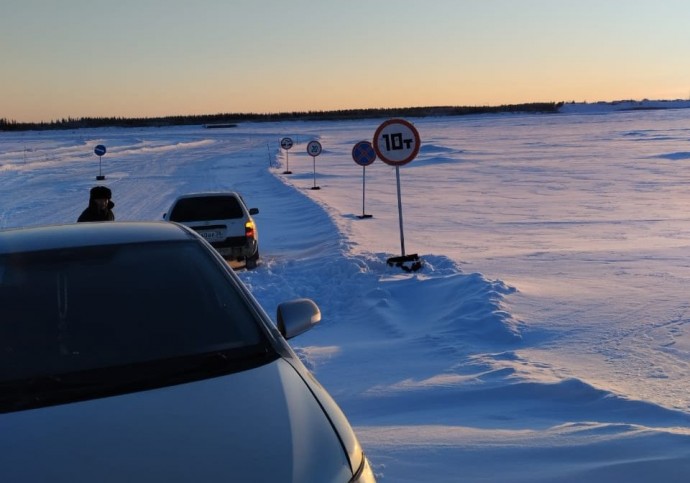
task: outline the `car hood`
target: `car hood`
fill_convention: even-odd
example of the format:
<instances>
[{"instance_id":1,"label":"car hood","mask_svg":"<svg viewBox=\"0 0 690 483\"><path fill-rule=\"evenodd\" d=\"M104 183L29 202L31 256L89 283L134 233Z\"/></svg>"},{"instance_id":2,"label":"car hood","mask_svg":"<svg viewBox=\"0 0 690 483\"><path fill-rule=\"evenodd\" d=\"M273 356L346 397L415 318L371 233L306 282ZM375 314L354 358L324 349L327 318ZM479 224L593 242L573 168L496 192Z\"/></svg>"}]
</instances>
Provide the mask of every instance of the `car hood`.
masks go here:
<instances>
[{"instance_id":1,"label":"car hood","mask_svg":"<svg viewBox=\"0 0 690 483\"><path fill-rule=\"evenodd\" d=\"M313 482L348 481L352 474L340 440L320 405L295 369L283 359L243 372L185 384L94 400L0 415L0 481L100 482L145 481L187 482L192 481Z\"/></svg>"}]
</instances>

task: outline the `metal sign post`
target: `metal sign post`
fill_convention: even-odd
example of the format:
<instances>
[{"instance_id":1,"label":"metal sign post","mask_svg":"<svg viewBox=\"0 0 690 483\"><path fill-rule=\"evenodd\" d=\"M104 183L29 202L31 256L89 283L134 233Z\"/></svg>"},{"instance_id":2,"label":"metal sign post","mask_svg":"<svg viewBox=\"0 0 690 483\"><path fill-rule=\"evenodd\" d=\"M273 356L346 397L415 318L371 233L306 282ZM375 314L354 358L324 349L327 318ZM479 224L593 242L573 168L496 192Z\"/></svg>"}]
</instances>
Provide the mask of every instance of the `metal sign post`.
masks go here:
<instances>
[{"instance_id":1,"label":"metal sign post","mask_svg":"<svg viewBox=\"0 0 690 483\"><path fill-rule=\"evenodd\" d=\"M311 189L316 190L320 189L320 187L316 185L316 172L315 165L316 157L321 154L322 150L322 146L319 142L314 140L309 142L307 146L307 152L313 159L313 169L314 183Z\"/></svg>"},{"instance_id":2,"label":"metal sign post","mask_svg":"<svg viewBox=\"0 0 690 483\"><path fill-rule=\"evenodd\" d=\"M97 145L94 150L94 152L98 157L99 155L99 174L100 175L96 176L96 180L104 180L106 176L102 175L102 157L106 152L106 147L103 145Z\"/></svg>"},{"instance_id":3,"label":"metal sign post","mask_svg":"<svg viewBox=\"0 0 690 483\"><path fill-rule=\"evenodd\" d=\"M289 169L289 150L293 145L293 141L290 137L286 137L282 139L281 138L280 144L282 148L286 151L286 170L282 173L285 174L292 174L292 173Z\"/></svg>"},{"instance_id":4,"label":"metal sign post","mask_svg":"<svg viewBox=\"0 0 690 483\"><path fill-rule=\"evenodd\" d=\"M399 166L395 166L396 174L397 194L397 198L399 218L399 225L400 237L401 251L402 259L406 257L404 238L403 220L402 211L401 183L400 182L400 173Z\"/></svg>"},{"instance_id":5,"label":"metal sign post","mask_svg":"<svg viewBox=\"0 0 690 483\"><path fill-rule=\"evenodd\" d=\"M373 145L376 153L382 161L396 168L396 174L399 220L401 249L401 257L392 257L387 260L388 264L400 267L404 270L410 272L419 270L423 264L417 254L406 255L405 250L402 209L402 200L399 167L412 161L418 153L420 148L420 137L416 128L406 120L400 119L391 119L381 124L375 132Z\"/></svg>"},{"instance_id":6,"label":"metal sign post","mask_svg":"<svg viewBox=\"0 0 690 483\"><path fill-rule=\"evenodd\" d=\"M358 216L359 219L372 218L372 214L366 214L365 209L365 191L366 185L365 181L366 175L366 167L374 162L376 158L376 153L371 143L367 141L361 141L354 146L352 152L352 157L357 164L362 166L362 215Z\"/></svg>"}]
</instances>

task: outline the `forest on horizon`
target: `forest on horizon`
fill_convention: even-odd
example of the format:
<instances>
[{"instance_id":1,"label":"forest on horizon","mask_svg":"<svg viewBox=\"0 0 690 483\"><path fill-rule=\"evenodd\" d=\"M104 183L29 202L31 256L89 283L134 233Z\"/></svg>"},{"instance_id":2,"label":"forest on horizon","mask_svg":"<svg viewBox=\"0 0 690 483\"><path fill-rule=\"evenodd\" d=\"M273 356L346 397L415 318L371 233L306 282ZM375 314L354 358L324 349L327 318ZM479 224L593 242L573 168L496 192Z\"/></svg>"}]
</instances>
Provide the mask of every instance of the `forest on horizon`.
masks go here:
<instances>
[{"instance_id":1,"label":"forest on horizon","mask_svg":"<svg viewBox=\"0 0 690 483\"><path fill-rule=\"evenodd\" d=\"M557 113L564 102L540 102L494 106L448 106L426 107L356 109L325 111L311 111L261 114L255 113L224 113L205 115L181 115L158 117L130 118L122 117L96 117L68 118L46 122L19 122L0 117L0 131L53 130L105 127L158 127L188 125L203 125L207 127L231 127L241 122L268 122L298 120L343 120L366 119L384 117L410 117L453 116L488 113L512 113L516 112L535 113Z\"/></svg>"}]
</instances>

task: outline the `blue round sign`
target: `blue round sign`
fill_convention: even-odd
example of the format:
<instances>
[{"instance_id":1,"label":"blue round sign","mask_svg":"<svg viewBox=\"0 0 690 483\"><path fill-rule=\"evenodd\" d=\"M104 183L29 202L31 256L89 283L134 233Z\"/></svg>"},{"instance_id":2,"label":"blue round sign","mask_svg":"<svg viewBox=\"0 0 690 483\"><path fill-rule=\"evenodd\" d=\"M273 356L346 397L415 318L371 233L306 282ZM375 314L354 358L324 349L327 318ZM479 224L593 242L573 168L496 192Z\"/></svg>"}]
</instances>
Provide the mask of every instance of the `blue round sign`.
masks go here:
<instances>
[{"instance_id":1,"label":"blue round sign","mask_svg":"<svg viewBox=\"0 0 690 483\"><path fill-rule=\"evenodd\" d=\"M101 156L105 154L106 152L106 147L103 145L97 145L94 150L94 153L99 156Z\"/></svg>"},{"instance_id":2,"label":"blue round sign","mask_svg":"<svg viewBox=\"0 0 690 483\"><path fill-rule=\"evenodd\" d=\"M291 138L287 137L281 139L280 144L283 149L288 150L293 146L293 141Z\"/></svg>"},{"instance_id":3,"label":"blue round sign","mask_svg":"<svg viewBox=\"0 0 690 483\"><path fill-rule=\"evenodd\" d=\"M355 162L359 165L363 166L367 166L371 164L375 161L376 157L376 153L371 142L365 141L361 141L354 146L352 150L352 156Z\"/></svg>"}]
</instances>

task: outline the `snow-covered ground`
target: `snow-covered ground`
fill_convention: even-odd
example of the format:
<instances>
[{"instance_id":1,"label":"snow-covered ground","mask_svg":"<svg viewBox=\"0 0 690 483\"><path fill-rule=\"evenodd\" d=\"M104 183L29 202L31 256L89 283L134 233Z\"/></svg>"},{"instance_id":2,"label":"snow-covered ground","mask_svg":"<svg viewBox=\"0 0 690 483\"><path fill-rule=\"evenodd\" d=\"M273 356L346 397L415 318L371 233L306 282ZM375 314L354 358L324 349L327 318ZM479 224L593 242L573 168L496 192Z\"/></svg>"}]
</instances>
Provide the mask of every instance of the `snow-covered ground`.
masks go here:
<instances>
[{"instance_id":1,"label":"snow-covered ground","mask_svg":"<svg viewBox=\"0 0 690 483\"><path fill-rule=\"evenodd\" d=\"M401 254L395 168L378 161L364 170L352 160L351 149L359 140L370 140L381 121L249 123L230 129L187 127L0 133L0 229L74 221L87 203L88 193L101 169L114 194L116 220L159 220L176 195L192 191L237 189L252 207L257 207L262 260L258 270L237 272L271 315L282 300L298 297L314 298L323 311L322 325L292 341L293 347L350 417L381 482L509 481L514 482L687 481L690 476L690 232L690 109L624 111L600 105L565 105L561 115L490 115L412 119L422 138L418 158L399 169L406 254L418 253L425 265L414 274L386 265L386 259ZM315 160L305 152L310 140L319 140L324 150ZM291 137L296 144L287 153L278 147L282 137ZM100 161L92 150L101 143L109 150Z\"/></svg>"}]
</instances>

